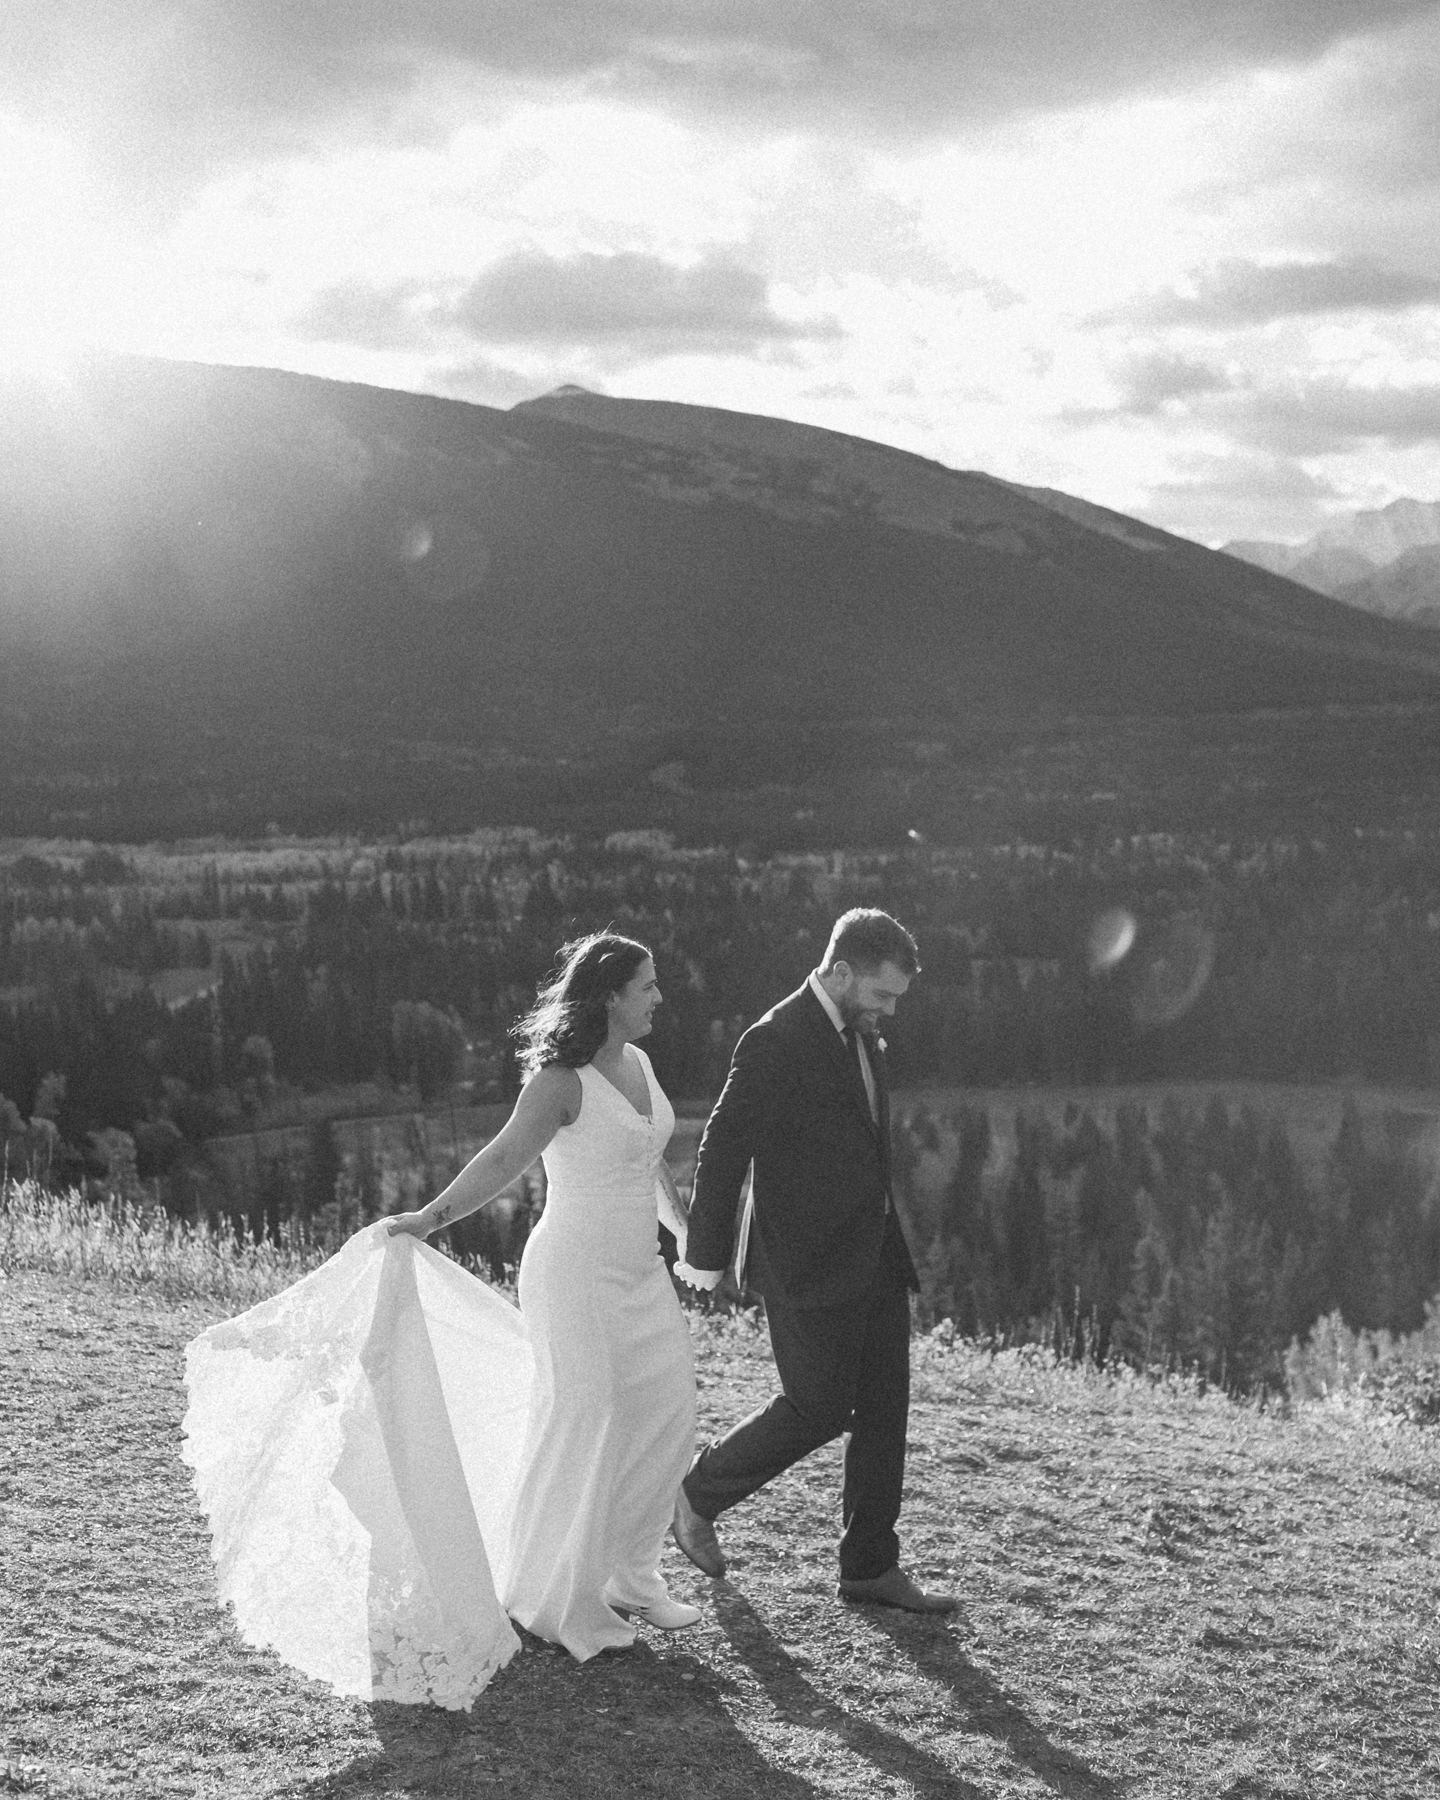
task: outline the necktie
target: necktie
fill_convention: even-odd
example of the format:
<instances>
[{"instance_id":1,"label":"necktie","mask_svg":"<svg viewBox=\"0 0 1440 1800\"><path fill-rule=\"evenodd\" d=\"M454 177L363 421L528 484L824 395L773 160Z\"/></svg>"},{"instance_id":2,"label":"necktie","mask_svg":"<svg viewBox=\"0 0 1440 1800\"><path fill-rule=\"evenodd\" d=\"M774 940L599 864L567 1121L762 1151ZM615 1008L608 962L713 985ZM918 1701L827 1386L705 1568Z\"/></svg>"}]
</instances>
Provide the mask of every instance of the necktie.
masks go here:
<instances>
[{"instance_id":1,"label":"necktie","mask_svg":"<svg viewBox=\"0 0 1440 1800\"><path fill-rule=\"evenodd\" d=\"M879 1124L878 1094L874 1073L860 1035L853 1024L846 1024L844 1034L858 1063L873 1123Z\"/></svg>"},{"instance_id":2,"label":"necktie","mask_svg":"<svg viewBox=\"0 0 1440 1800\"><path fill-rule=\"evenodd\" d=\"M872 1121L878 1127L880 1123L879 1096L874 1073L865 1045L855 1027L847 1024L844 1031L845 1038L857 1058L869 1105ZM888 1218L892 1207L888 1190L884 1197L884 1209Z\"/></svg>"}]
</instances>

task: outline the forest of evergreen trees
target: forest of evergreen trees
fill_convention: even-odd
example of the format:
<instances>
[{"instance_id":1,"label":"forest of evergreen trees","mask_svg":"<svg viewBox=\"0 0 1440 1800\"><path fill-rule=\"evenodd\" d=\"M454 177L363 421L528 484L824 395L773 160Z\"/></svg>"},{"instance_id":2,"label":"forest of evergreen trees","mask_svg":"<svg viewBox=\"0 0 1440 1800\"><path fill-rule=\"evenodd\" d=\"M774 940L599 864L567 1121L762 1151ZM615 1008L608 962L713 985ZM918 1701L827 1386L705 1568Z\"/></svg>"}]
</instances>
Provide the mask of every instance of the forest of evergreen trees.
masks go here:
<instances>
[{"instance_id":1,"label":"forest of evergreen trees","mask_svg":"<svg viewBox=\"0 0 1440 1800\"><path fill-rule=\"evenodd\" d=\"M1339 1311L1352 1328L1409 1333L1424 1327L1427 1301L1440 1292L1440 1166L1422 1136L1367 1128L1353 1102L1345 1104L1319 1170L1302 1169L1284 1119L1212 1099L1204 1110L1185 1106L1172 1096L1153 1107L1121 1102L1108 1128L1090 1110L1070 1105L1058 1126L1038 1109L1001 1122L979 1107L921 1102L902 1107L895 1132L898 1198L919 1255L925 1308L967 1334L1055 1338L1077 1353L1197 1372L1228 1386L1279 1385L1285 1348L1321 1318ZM915 1179L921 1159L943 1149L948 1179L924 1192Z\"/></svg>"},{"instance_id":2,"label":"forest of evergreen trees","mask_svg":"<svg viewBox=\"0 0 1440 1800\"><path fill-rule=\"evenodd\" d=\"M194 851L38 848L0 862L0 1131L10 1168L101 1184L123 1167L173 1197L213 1136L261 1127L298 1098L355 1083L400 1105L506 1099L517 1083L506 1034L567 935L609 924L653 944L665 998L649 1048L670 1094L698 1104L718 1092L736 1035L815 964L835 914L850 904L883 904L915 928L925 966L887 1036L896 1091L1207 1080L1331 1081L1426 1087L1440 1079L1440 832L1340 829L1303 839L1195 832L865 851L747 854L638 832L588 842L516 830L365 846L333 841ZM954 1176L942 1199L915 1198L927 1259L927 1305L979 1330L1061 1315L1112 1342L1251 1379L1318 1313L1340 1306L1352 1322L1405 1328L1437 1284L1433 1201L1423 1170L1340 1129L1325 1181L1301 1179L1280 1124L1250 1117L1021 1124L1003 1156L1013 1122L961 1113ZM923 1112L901 1109L900 1160L923 1155Z\"/></svg>"},{"instance_id":3,"label":"forest of evergreen trees","mask_svg":"<svg viewBox=\"0 0 1440 1800\"><path fill-rule=\"evenodd\" d=\"M182 860L159 869L110 849L67 861L29 855L0 866L0 1091L29 1119L47 1076L65 1078L55 1117L65 1141L81 1145L88 1131L167 1116L195 1139L253 1115L267 1081L308 1088L375 1079L441 1091L466 1043L496 1098L507 1086L506 1033L567 934L610 923L653 944L665 995L652 1047L670 1092L697 1099L717 1092L735 1033L812 967L835 914L849 903L884 904L916 930L925 966L890 1034L895 1083L956 1085L1238 1077L1427 1085L1440 1079L1440 833L1341 834L1329 841L1220 841L1212 833L1135 837L1100 842L778 855L749 861L726 849L677 849L652 833L589 844L518 833L424 845ZM1097 918L1125 908L1139 925L1134 947L1112 968L1095 968L1090 939Z\"/></svg>"}]
</instances>

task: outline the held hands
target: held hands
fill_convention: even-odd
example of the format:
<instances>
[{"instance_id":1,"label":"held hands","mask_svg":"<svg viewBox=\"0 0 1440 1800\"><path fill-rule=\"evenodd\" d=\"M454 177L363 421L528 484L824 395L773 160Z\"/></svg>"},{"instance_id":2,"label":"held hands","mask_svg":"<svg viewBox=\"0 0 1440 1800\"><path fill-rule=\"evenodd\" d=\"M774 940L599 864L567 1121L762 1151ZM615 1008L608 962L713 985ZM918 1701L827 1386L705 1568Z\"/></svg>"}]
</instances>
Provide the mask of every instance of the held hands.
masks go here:
<instances>
[{"instance_id":1,"label":"held hands","mask_svg":"<svg viewBox=\"0 0 1440 1800\"><path fill-rule=\"evenodd\" d=\"M681 1280L699 1291L709 1291L717 1287L723 1278L724 1270L708 1271L696 1270L682 1260L677 1260L674 1266L674 1274Z\"/></svg>"},{"instance_id":2,"label":"held hands","mask_svg":"<svg viewBox=\"0 0 1440 1800\"><path fill-rule=\"evenodd\" d=\"M709 1291L717 1287L723 1278L724 1270L697 1270L688 1263L688 1234L686 1214L672 1178L667 1179L662 1175L661 1195L662 1203L662 1221L674 1233L678 1255L672 1269L676 1277L698 1291ZM663 1205L667 1190L671 1197L672 1209L667 1217Z\"/></svg>"}]
</instances>

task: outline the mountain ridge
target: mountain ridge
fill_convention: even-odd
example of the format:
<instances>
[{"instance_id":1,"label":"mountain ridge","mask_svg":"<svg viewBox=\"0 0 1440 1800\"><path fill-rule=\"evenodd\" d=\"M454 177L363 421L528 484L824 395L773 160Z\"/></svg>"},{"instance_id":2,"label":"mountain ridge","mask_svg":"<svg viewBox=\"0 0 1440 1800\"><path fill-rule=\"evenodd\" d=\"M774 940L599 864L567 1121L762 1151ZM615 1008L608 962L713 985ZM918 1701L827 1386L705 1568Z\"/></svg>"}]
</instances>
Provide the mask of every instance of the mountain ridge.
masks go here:
<instances>
[{"instance_id":1,"label":"mountain ridge","mask_svg":"<svg viewBox=\"0 0 1440 1800\"><path fill-rule=\"evenodd\" d=\"M1224 552L1368 611L1431 625L1440 624L1440 561L1420 554L1440 546L1440 501L1428 503L1403 496L1382 508L1358 511L1298 544L1241 540L1221 546ZM1433 579L1425 574L1435 562Z\"/></svg>"},{"instance_id":2,"label":"mountain ridge","mask_svg":"<svg viewBox=\"0 0 1440 1800\"><path fill-rule=\"evenodd\" d=\"M1339 585L1334 596L1348 604L1431 627L1440 626L1440 543L1424 543L1404 551L1382 567Z\"/></svg>"},{"instance_id":3,"label":"mountain ridge","mask_svg":"<svg viewBox=\"0 0 1440 1800\"><path fill-rule=\"evenodd\" d=\"M127 360L95 366L61 399L1 418L0 744L16 818L91 816L117 780L132 794L162 766L205 788L218 812L301 768L322 744L331 768L361 767L414 817L438 756L483 796L510 770L532 771L531 793L568 791L602 767L616 792L677 760L735 788L795 783L811 770L902 766L912 741L954 745L985 732L1029 733L1074 718L1168 717L1250 709L1428 703L1440 697L1440 645L1430 638L1092 504L781 419L563 392L506 411L277 371Z\"/></svg>"}]
</instances>

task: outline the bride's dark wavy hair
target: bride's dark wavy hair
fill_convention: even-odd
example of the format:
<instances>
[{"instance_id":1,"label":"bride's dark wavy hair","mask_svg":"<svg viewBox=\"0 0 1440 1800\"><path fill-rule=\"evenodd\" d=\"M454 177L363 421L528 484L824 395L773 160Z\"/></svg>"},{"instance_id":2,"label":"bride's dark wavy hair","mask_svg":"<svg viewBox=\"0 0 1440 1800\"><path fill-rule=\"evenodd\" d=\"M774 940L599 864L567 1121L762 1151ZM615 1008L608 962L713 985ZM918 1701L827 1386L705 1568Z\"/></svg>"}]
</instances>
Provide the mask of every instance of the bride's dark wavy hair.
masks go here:
<instances>
[{"instance_id":1,"label":"bride's dark wavy hair","mask_svg":"<svg viewBox=\"0 0 1440 1800\"><path fill-rule=\"evenodd\" d=\"M576 1068L588 1063L608 1037L608 998L623 989L652 952L644 944L605 930L567 943L558 952L556 974L539 990L535 1004L511 1029L518 1044L520 1066L527 1077L551 1063Z\"/></svg>"}]
</instances>

